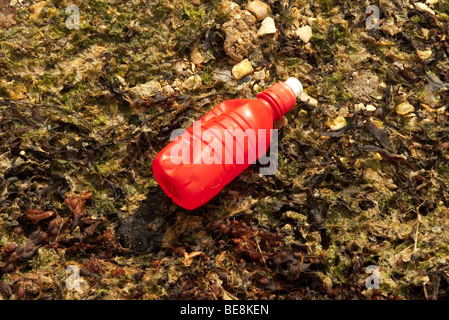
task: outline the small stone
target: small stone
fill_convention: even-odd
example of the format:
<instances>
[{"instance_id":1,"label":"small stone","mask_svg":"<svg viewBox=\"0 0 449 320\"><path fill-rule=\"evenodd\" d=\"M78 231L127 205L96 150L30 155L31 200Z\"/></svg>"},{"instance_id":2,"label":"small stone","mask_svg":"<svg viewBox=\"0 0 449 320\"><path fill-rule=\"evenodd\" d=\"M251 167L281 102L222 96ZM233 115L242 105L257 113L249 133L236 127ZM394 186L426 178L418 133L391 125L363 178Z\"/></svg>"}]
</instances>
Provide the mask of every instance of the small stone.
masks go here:
<instances>
[{"instance_id":1,"label":"small stone","mask_svg":"<svg viewBox=\"0 0 449 320\"><path fill-rule=\"evenodd\" d=\"M265 71L263 70L258 71L254 72L253 76L255 80L264 80L266 75L265 76Z\"/></svg>"},{"instance_id":2,"label":"small stone","mask_svg":"<svg viewBox=\"0 0 449 320\"><path fill-rule=\"evenodd\" d=\"M333 131L337 131L344 128L347 124L346 119L342 116L337 116L336 118L332 119L328 119L328 121L326 123L329 128Z\"/></svg>"},{"instance_id":3,"label":"small stone","mask_svg":"<svg viewBox=\"0 0 449 320\"><path fill-rule=\"evenodd\" d=\"M431 5L437 4L440 0L426 0L426 4Z\"/></svg>"},{"instance_id":4,"label":"small stone","mask_svg":"<svg viewBox=\"0 0 449 320\"><path fill-rule=\"evenodd\" d=\"M190 77L183 83L182 88L189 91L194 90L200 88L202 84L202 80L200 76L198 75L194 75Z\"/></svg>"},{"instance_id":5,"label":"small stone","mask_svg":"<svg viewBox=\"0 0 449 320\"><path fill-rule=\"evenodd\" d=\"M415 111L414 107L409 103L407 101L400 104L396 107L396 113L400 114L401 115L406 115Z\"/></svg>"},{"instance_id":6,"label":"small stone","mask_svg":"<svg viewBox=\"0 0 449 320\"><path fill-rule=\"evenodd\" d=\"M436 93L440 93L449 90L449 83L441 81L438 76L434 73L429 71L429 72L426 73L426 78L431 89L433 91Z\"/></svg>"},{"instance_id":7,"label":"small stone","mask_svg":"<svg viewBox=\"0 0 449 320\"><path fill-rule=\"evenodd\" d=\"M226 83L233 79L232 75L230 70L219 70L215 71L212 77L213 80L218 82L221 83Z\"/></svg>"},{"instance_id":8,"label":"small stone","mask_svg":"<svg viewBox=\"0 0 449 320\"><path fill-rule=\"evenodd\" d=\"M433 90L430 84L426 84L424 87L423 95L422 97L423 101L431 107L435 107L439 100L437 96Z\"/></svg>"},{"instance_id":9,"label":"small stone","mask_svg":"<svg viewBox=\"0 0 449 320\"><path fill-rule=\"evenodd\" d=\"M314 98L310 96L306 93L303 91L299 98L302 102L304 102L313 107L317 107L318 105L318 101Z\"/></svg>"},{"instance_id":10,"label":"small stone","mask_svg":"<svg viewBox=\"0 0 449 320\"><path fill-rule=\"evenodd\" d=\"M393 64L395 67L401 70L404 70L404 68L403 64L399 61L395 61Z\"/></svg>"},{"instance_id":11,"label":"small stone","mask_svg":"<svg viewBox=\"0 0 449 320\"><path fill-rule=\"evenodd\" d=\"M430 47L422 50L421 49L417 49L417 53L419 57L421 60L425 60L431 57L432 55L432 51Z\"/></svg>"},{"instance_id":12,"label":"small stone","mask_svg":"<svg viewBox=\"0 0 449 320\"><path fill-rule=\"evenodd\" d=\"M239 80L247 75L251 74L253 71L253 69L249 60L247 59L245 59L233 66L232 70L232 74L234 77L235 78Z\"/></svg>"},{"instance_id":13,"label":"small stone","mask_svg":"<svg viewBox=\"0 0 449 320\"><path fill-rule=\"evenodd\" d=\"M432 14L430 15L435 15L435 11L431 9L425 4L421 2L419 2L414 4L416 10L420 11L421 12L426 12Z\"/></svg>"},{"instance_id":14,"label":"small stone","mask_svg":"<svg viewBox=\"0 0 449 320\"><path fill-rule=\"evenodd\" d=\"M312 36L312 29L311 27L307 25L296 30L295 33L304 43L308 43L310 40Z\"/></svg>"},{"instance_id":15,"label":"small stone","mask_svg":"<svg viewBox=\"0 0 449 320\"><path fill-rule=\"evenodd\" d=\"M30 6L29 8L32 13L29 18L30 21L34 21L40 18L41 16L42 10L45 6L46 5L46 1L40 1L42 2L38 2Z\"/></svg>"},{"instance_id":16,"label":"small stone","mask_svg":"<svg viewBox=\"0 0 449 320\"><path fill-rule=\"evenodd\" d=\"M376 111L376 107L374 105L370 104L366 105L366 111L372 112Z\"/></svg>"},{"instance_id":17,"label":"small stone","mask_svg":"<svg viewBox=\"0 0 449 320\"><path fill-rule=\"evenodd\" d=\"M260 21L271 15L271 10L268 4L258 0L254 0L256 1L249 1L246 7L246 10L252 13L256 18L256 19Z\"/></svg>"},{"instance_id":18,"label":"small stone","mask_svg":"<svg viewBox=\"0 0 449 320\"><path fill-rule=\"evenodd\" d=\"M196 49L194 49L191 54L191 60L195 65L199 65L204 62L204 58L200 52Z\"/></svg>"},{"instance_id":19,"label":"small stone","mask_svg":"<svg viewBox=\"0 0 449 320\"><path fill-rule=\"evenodd\" d=\"M393 191L397 189L397 185L393 183L389 184L385 186L390 190Z\"/></svg>"},{"instance_id":20,"label":"small stone","mask_svg":"<svg viewBox=\"0 0 449 320\"><path fill-rule=\"evenodd\" d=\"M130 94L135 97L138 98L144 99L155 95L161 90L161 86L159 82L155 80L152 80L148 82L143 84L140 84L136 86L129 89Z\"/></svg>"},{"instance_id":21,"label":"small stone","mask_svg":"<svg viewBox=\"0 0 449 320\"><path fill-rule=\"evenodd\" d=\"M257 34L259 37L270 34L275 34L276 32L276 28L274 19L271 17L267 17L262 21L261 25L260 29L259 29Z\"/></svg>"},{"instance_id":22,"label":"small stone","mask_svg":"<svg viewBox=\"0 0 449 320\"><path fill-rule=\"evenodd\" d=\"M198 6L201 5L201 0L191 0L191 3Z\"/></svg>"}]
</instances>

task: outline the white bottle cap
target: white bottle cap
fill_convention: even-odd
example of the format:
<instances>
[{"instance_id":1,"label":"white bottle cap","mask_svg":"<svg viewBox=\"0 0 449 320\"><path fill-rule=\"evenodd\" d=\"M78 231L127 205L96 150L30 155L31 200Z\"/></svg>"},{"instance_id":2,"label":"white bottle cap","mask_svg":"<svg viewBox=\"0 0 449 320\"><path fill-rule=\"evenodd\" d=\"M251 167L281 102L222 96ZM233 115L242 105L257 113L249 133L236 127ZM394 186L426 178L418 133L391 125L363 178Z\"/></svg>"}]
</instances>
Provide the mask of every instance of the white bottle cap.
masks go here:
<instances>
[{"instance_id":1,"label":"white bottle cap","mask_svg":"<svg viewBox=\"0 0 449 320\"><path fill-rule=\"evenodd\" d=\"M286 80L285 83L285 84L291 88L294 92L295 93L297 98L301 95L303 91L303 87L300 81L295 78L291 77Z\"/></svg>"}]
</instances>

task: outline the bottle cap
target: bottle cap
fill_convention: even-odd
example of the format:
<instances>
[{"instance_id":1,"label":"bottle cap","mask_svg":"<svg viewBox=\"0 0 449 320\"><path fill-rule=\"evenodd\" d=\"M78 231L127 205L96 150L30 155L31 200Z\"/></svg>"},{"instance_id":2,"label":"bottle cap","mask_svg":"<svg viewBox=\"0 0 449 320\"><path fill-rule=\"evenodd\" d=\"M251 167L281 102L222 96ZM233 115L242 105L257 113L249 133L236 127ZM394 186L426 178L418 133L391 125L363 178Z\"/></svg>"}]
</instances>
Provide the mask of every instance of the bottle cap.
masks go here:
<instances>
[{"instance_id":1,"label":"bottle cap","mask_svg":"<svg viewBox=\"0 0 449 320\"><path fill-rule=\"evenodd\" d=\"M301 95L303 91L303 87L301 83L298 79L291 77L286 80L285 83L285 84L291 88L296 95L297 99Z\"/></svg>"},{"instance_id":2,"label":"bottle cap","mask_svg":"<svg viewBox=\"0 0 449 320\"><path fill-rule=\"evenodd\" d=\"M257 98L263 99L269 103L272 108L274 112L274 120L279 121L283 115L287 113L295 105L297 97L301 95L303 91L303 87L299 80L294 78L290 78L284 82L280 82L276 83L257 95Z\"/></svg>"}]
</instances>

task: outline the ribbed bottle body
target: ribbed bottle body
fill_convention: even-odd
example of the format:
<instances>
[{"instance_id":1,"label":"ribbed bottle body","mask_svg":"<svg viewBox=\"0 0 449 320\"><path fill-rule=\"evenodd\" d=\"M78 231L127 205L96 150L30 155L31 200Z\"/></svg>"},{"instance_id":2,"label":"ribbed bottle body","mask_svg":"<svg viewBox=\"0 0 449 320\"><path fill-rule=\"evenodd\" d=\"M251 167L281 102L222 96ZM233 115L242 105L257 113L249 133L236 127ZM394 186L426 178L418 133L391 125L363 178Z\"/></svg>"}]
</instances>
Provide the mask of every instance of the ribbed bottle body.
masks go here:
<instances>
[{"instance_id":1,"label":"ribbed bottle body","mask_svg":"<svg viewBox=\"0 0 449 320\"><path fill-rule=\"evenodd\" d=\"M222 188L234 179L259 158L267 152L271 138L273 119L273 113L270 107L259 100L240 99L225 101L216 107L186 130L182 134L163 149L153 161L153 172L160 185L169 196L179 205L187 209L194 209L206 203L222 190Z\"/></svg>"}]
</instances>

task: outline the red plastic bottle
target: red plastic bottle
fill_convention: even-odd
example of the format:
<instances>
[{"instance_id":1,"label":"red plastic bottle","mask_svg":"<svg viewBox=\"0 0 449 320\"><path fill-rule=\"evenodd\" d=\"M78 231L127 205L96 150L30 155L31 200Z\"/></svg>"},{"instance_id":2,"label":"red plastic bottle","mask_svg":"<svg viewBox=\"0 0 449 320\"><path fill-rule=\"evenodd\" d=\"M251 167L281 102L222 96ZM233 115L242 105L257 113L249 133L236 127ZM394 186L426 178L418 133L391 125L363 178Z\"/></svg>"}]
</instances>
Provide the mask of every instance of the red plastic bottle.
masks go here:
<instances>
[{"instance_id":1,"label":"red plastic bottle","mask_svg":"<svg viewBox=\"0 0 449 320\"><path fill-rule=\"evenodd\" d=\"M155 178L168 196L176 203L186 209L193 210L208 202L245 169L267 152L271 139L273 122L277 121L295 105L296 99L302 92L302 85L296 78L290 78L285 82L277 83L257 95L257 99L233 99L222 102L181 134L158 153L153 162L152 167Z\"/></svg>"}]
</instances>

